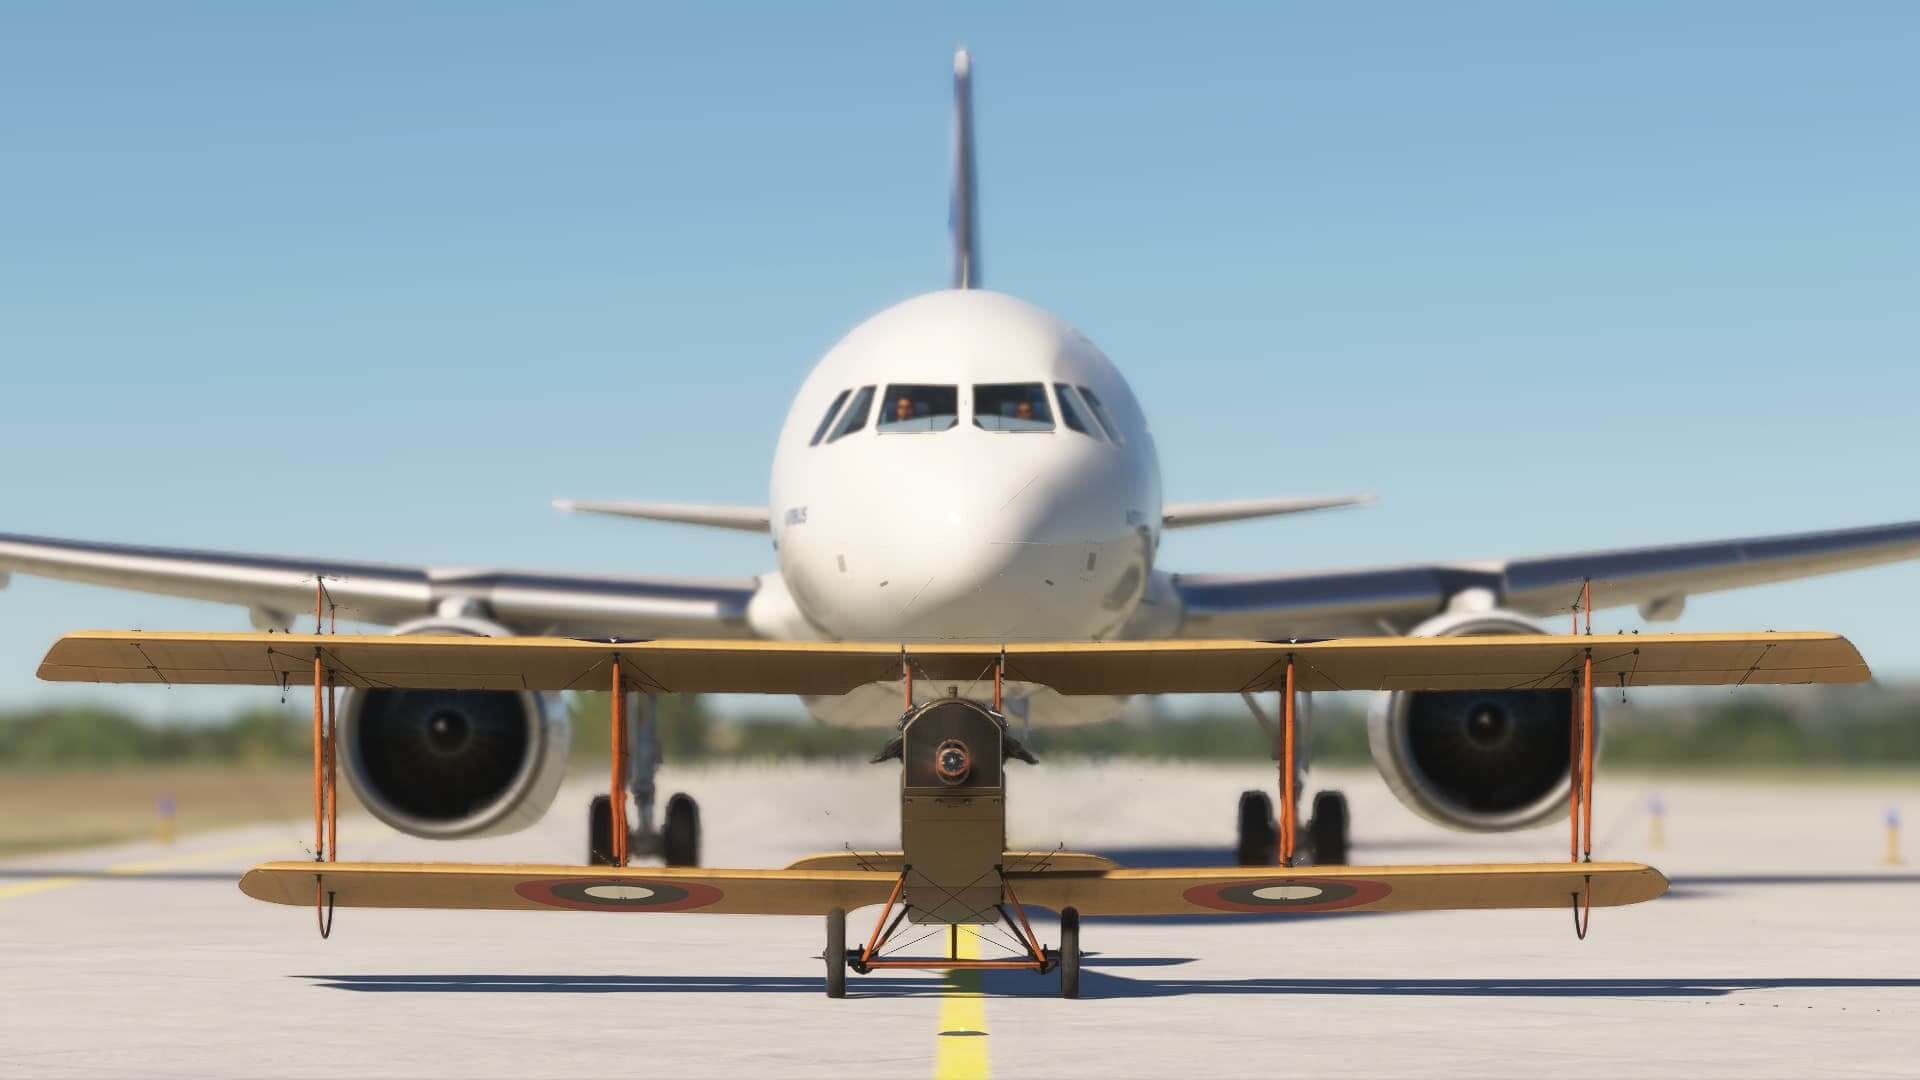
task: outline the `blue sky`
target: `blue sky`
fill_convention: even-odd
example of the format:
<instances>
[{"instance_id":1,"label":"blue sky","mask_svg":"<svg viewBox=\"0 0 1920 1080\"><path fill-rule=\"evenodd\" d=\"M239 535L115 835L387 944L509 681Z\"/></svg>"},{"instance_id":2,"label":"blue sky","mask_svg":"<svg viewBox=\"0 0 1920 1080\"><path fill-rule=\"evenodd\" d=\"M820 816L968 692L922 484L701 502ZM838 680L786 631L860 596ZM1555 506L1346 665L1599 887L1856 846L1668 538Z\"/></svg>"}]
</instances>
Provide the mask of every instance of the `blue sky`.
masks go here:
<instances>
[{"instance_id":1,"label":"blue sky","mask_svg":"<svg viewBox=\"0 0 1920 1080\"><path fill-rule=\"evenodd\" d=\"M1258 570L1516 554L1915 519L1920 308L1919 8L1906 4L1403 4L1228 7L788 5L698 11L639 5L122 4L18 6L0 37L0 531L404 561L664 573L754 573L771 565L765 539L555 515L555 495L760 502L785 403L815 357L866 314L944 281L950 51L975 51L986 282L1061 313L1103 346L1135 384L1157 432L1170 499L1373 491L1374 508L1173 535L1161 553L1172 570ZM1885 673L1920 674L1920 566L1694 599L1681 628L1831 628L1850 632ZM78 626L239 628L239 611L18 578L0 597L0 703L104 696L34 683L32 665L54 635ZM181 714L234 698L141 692L118 700Z\"/></svg>"}]
</instances>

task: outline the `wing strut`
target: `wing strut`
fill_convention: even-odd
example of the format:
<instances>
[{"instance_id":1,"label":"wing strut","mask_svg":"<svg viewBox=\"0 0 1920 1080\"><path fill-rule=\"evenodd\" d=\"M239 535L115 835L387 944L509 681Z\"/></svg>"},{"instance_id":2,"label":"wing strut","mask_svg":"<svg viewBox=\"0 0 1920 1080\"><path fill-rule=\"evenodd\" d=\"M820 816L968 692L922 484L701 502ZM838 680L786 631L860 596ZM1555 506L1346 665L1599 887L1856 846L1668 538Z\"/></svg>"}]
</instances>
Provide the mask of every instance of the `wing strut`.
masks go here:
<instances>
[{"instance_id":1,"label":"wing strut","mask_svg":"<svg viewBox=\"0 0 1920 1080\"><path fill-rule=\"evenodd\" d=\"M1570 692L1575 695L1570 736L1570 782L1569 795L1570 841L1569 863L1592 863L1592 802L1594 783L1594 695L1592 650L1589 646L1583 652L1580 675ZM1590 922L1592 878L1590 874L1583 877L1581 892L1570 894L1577 940L1585 940ZM1590 578L1585 580L1572 613L1572 632L1579 635L1584 614L1585 634L1591 637L1592 583Z\"/></svg>"},{"instance_id":2,"label":"wing strut","mask_svg":"<svg viewBox=\"0 0 1920 1080\"><path fill-rule=\"evenodd\" d=\"M323 663L324 649L316 646L313 663L313 735L315 863L337 862L337 773L338 713L333 671ZM320 937L324 940L330 937L333 921L335 893L325 889L324 875L318 871L314 874L316 921ZM315 634L327 633L326 616L331 598L326 589L324 575L315 574ZM337 633L337 605L331 605L334 613L332 628Z\"/></svg>"}]
</instances>

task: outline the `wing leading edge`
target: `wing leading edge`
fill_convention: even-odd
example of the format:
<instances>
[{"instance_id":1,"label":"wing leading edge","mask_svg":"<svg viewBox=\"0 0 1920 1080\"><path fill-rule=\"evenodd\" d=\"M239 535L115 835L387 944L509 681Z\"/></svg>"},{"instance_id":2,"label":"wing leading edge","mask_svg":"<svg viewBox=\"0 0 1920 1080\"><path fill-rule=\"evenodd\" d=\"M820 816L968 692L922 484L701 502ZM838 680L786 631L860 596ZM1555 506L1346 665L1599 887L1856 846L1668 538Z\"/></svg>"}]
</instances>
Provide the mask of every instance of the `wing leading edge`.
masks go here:
<instances>
[{"instance_id":1,"label":"wing leading edge","mask_svg":"<svg viewBox=\"0 0 1920 1080\"><path fill-rule=\"evenodd\" d=\"M1176 574L1170 578L1183 615L1176 636L1188 638L1246 637L1271 638L1367 633L1403 633L1446 608L1457 597L1477 590L1490 605L1538 617L1567 612L1585 579L1595 582L1595 601L1601 607L1637 605L1647 618L1673 617L1690 595L1783 581L1920 558L1920 520L1872 527L1467 563L1436 563L1273 575Z\"/></svg>"},{"instance_id":2,"label":"wing leading edge","mask_svg":"<svg viewBox=\"0 0 1920 1080\"><path fill-rule=\"evenodd\" d=\"M747 636L746 608L758 584L752 579L673 579L432 567L126 545L0 534L0 574L8 571L164 595L240 605L255 611L256 626L286 626L292 614L312 610L316 576L323 577L342 618L382 625L395 625L450 610L477 612L519 631L636 636L674 635L729 638Z\"/></svg>"}]
</instances>

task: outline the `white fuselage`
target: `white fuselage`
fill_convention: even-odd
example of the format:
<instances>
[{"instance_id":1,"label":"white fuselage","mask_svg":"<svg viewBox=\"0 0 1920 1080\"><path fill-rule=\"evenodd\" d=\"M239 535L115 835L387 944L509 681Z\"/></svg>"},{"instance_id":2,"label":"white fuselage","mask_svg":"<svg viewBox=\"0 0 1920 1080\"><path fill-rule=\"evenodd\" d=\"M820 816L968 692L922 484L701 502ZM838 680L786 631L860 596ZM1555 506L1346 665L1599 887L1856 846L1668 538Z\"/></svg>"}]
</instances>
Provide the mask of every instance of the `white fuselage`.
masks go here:
<instances>
[{"instance_id":1,"label":"white fuselage","mask_svg":"<svg viewBox=\"0 0 1920 1080\"><path fill-rule=\"evenodd\" d=\"M984 290L950 290L914 297L862 323L826 354L799 388L773 458L770 507L781 582L749 614L763 636L874 640L1070 640L1114 637L1128 623L1148 586L1162 518L1157 454L1139 405L1113 364L1081 333L1031 304Z\"/></svg>"}]
</instances>

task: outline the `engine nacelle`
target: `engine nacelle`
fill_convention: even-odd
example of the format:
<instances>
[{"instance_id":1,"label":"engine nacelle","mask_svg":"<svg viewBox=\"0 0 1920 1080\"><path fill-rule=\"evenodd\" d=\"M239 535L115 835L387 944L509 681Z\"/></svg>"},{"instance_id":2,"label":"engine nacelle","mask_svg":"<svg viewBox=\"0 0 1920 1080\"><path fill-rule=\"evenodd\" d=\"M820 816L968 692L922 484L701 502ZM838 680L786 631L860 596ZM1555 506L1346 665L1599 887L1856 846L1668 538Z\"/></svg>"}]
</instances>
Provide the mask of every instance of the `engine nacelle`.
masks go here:
<instances>
[{"instance_id":1,"label":"engine nacelle","mask_svg":"<svg viewBox=\"0 0 1920 1080\"><path fill-rule=\"evenodd\" d=\"M1572 697L1565 689L1549 690L1412 691L1377 693L1369 709L1369 744L1375 764L1400 802L1429 820L1458 830L1494 832L1528 828L1566 812L1570 768ZM1442 614L1414 629L1413 636L1464 636L1545 633L1544 629L1520 615L1497 611Z\"/></svg>"},{"instance_id":2,"label":"engine nacelle","mask_svg":"<svg viewBox=\"0 0 1920 1080\"><path fill-rule=\"evenodd\" d=\"M348 690L340 710L340 758L347 778L363 804L376 818L409 835L435 839L453 839L518 831L538 820L552 804L562 781L571 742L570 718L558 696L529 692L390 689ZM475 618L428 618L398 627L396 634L507 635L507 629Z\"/></svg>"}]
</instances>

